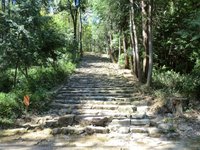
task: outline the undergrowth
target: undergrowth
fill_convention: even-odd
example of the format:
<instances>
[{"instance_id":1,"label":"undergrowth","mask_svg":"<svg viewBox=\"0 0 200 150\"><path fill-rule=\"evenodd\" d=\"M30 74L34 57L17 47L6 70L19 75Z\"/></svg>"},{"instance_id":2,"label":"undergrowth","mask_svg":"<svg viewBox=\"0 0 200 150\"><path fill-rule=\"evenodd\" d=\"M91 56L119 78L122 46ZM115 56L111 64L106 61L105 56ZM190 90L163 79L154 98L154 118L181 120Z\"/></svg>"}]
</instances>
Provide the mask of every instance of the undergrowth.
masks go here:
<instances>
[{"instance_id":1,"label":"undergrowth","mask_svg":"<svg viewBox=\"0 0 200 150\"><path fill-rule=\"evenodd\" d=\"M25 111L25 107L23 103L23 98L26 94L27 95L31 98L30 99L29 113L41 113L47 110L50 103L55 93L51 89L58 85L62 82L73 72L75 68L75 64L72 63L68 61L68 62L64 60L59 60L54 66L50 65L46 66L37 66L30 68L28 74L29 74L28 78L20 74L18 79L17 81L17 85L13 88L9 87L9 85L6 86L6 90L5 91L1 90L0 95L0 127L3 126L11 125L12 124L14 119L21 116ZM3 78L0 79L1 84L2 88L7 83L11 82L12 77L11 74L5 74L5 72Z\"/></svg>"},{"instance_id":2,"label":"undergrowth","mask_svg":"<svg viewBox=\"0 0 200 150\"><path fill-rule=\"evenodd\" d=\"M166 99L168 97L174 96L185 97L198 100L198 99L200 95L200 74L197 74L194 70L192 73L188 74L181 74L176 72L172 70L168 70L164 67L160 68L153 71L153 85L152 83L153 88L153 92L155 96L162 99Z\"/></svg>"}]
</instances>

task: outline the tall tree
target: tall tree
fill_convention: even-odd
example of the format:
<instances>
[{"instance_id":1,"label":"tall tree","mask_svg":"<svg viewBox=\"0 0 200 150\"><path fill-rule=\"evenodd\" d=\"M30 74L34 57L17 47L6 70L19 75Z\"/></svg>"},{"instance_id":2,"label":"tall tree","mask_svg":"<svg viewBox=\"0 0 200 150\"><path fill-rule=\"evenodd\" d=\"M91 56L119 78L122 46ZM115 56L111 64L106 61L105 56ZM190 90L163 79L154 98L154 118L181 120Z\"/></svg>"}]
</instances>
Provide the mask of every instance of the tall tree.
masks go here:
<instances>
[{"instance_id":1,"label":"tall tree","mask_svg":"<svg viewBox=\"0 0 200 150\"><path fill-rule=\"evenodd\" d=\"M73 60L76 61L77 57L78 44L77 31L78 15L78 9L74 4L74 0L68 0L68 4L67 5L72 19L73 25L73 32L74 36L73 43L74 47L73 52Z\"/></svg>"},{"instance_id":2,"label":"tall tree","mask_svg":"<svg viewBox=\"0 0 200 150\"><path fill-rule=\"evenodd\" d=\"M147 86L150 86L152 78L153 62L153 46L152 42L153 44L152 37L152 16L153 4L153 0L149 0L148 7L148 55L149 53L148 68L147 82Z\"/></svg>"},{"instance_id":3,"label":"tall tree","mask_svg":"<svg viewBox=\"0 0 200 150\"><path fill-rule=\"evenodd\" d=\"M139 50L138 43L138 38L136 28L135 18L134 5L134 0L130 0L131 9L130 13L130 17L131 21L130 21L132 29L130 34L132 35L132 47L133 51L132 49L133 55L135 60L134 61L136 66L135 69L135 71L136 75L141 83L142 79L141 71L140 60Z\"/></svg>"}]
</instances>

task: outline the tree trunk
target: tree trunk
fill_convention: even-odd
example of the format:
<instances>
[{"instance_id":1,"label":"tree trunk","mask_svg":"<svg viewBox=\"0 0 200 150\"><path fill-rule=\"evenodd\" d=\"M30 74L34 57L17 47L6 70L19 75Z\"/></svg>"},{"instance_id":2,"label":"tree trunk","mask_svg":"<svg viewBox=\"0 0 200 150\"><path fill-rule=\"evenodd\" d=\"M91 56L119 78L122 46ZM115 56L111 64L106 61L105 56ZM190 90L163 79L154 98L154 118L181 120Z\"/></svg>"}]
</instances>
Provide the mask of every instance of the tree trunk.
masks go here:
<instances>
[{"instance_id":1,"label":"tree trunk","mask_svg":"<svg viewBox=\"0 0 200 150\"><path fill-rule=\"evenodd\" d=\"M133 26L132 18L132 14L130 10L130 36L131 40L132 52L132 62L131 60L132 64L132 67L131 68L133 73L137 76L136 58L135 55L136 57L135 52L135 46L133 32L132 24Z\"/></svg>"},{"instance_id":2,"label":"tree trunk","mask_svg":"<svg viewBox=\"0 0 200 150\"><path fill-rule=\"evenodd\" d=\"M133 4L133 0L130 0L131 4L131 14L132 18L131 16L132 20L132 29L133 33L134 45L135 52L132 53L135 53L136 65L137 71L136 76L137 74L138 80L141 82L142 81L141 72L140 59L138 45L138 41L136 29L135 20L134 11Z\"/></svg>"},{"instance_id":3,"label":"tree trunk","mask_svg":"<svg viewBox=\"0 0 200 150\"><path fill-rule=\"evenodd\" d=\"M112 33L110 31L109 36L109 47L108 51L110 58L113 63L116 63L116 61L113 55L113 51L112 42Z\"/></svg>"},{"instance_id":4,"label":"tree trunk","mask_svg":"<svg viewBox=\"0 0 200 150\"><path fill-rule=\"evenodd\" d=\"M147 14L148 8L147 3L145 3L145 0L141 0L142 16L142 31L143 45L145 53L144 59L143 62L143 70L144 78L147 79L148 70L149 64L149 54L148 37L149 37L148 34L148 18Z\"/></svg>"},{"instance_id":5,"label":"tree trunk","mask_svg":"<svg viewBox=\"0 0 200 150\"><path fill-rule=\"evenodd\" d=\"M125 59L125 63L124 61L125 65L125 69L129 69L129 59L127 51L127 46L125 33L123 33L123 45L124 53L125 57L124 55Z\"/></svg>"},{"instance_id":6,"label":"tree trunk","mask_svg":"<svg viewBox=\"0 0 200 150\"><path fill-rule=\"evenodd\" d=\"M148 39L149 55L149 64L148 71L147 82L147 86L150 86L152 78L153 62L153 46L152 42L153 44L152 39L152 14L153 4L153 0L149 0L148 15Z\"/></svg>"},{"instance_id":7,"label":"tree trunk","mask_svg":"<svg viewBox=\"0 0 200 150\"><path fill-rule=\"evenodd\" d=\"M79 32L79 36L80 40L79 38L80 45L79 43L80 46L79 49L80 47L80 56L82 59L83 55L82 42L82 15L81 8L79 8L79 15L80 19L79 17L80 21Z\"/></svg>"},{"instance_id":8,"label":"tree trunk","mask_svg":"<svg viewBox=\"0 0 200 150\"><path fill-rule=\"evenodd\" d=\"M14 87L16 87L17 81L18 69L19 65L18 67L18 62L17 60L15 68L14 79L13 83Z\"/></svg>"},{"instance_id":9,"label":"tree trunk","mask_svg":"<svg viewBox=\"0 0 200 150\"><path fill-rule=\"evenodd\" d=\"M1 3L2 7L2 11L5 12L5 0L2 0Z\"/></svg>"},{"instance_id":10,"label":"tree trunk","mask_svg":"<svg viewBox=\"0 0 200 150\"><path fill-rule=\"evenodd\" d=\"M121 38L119 34L119 42L118 55L118 66L120 69L120 62L121 50Z\"/></svg>"},{"instance_id":11,"label":"tree trunk","mask_svg":"<svg viewBox=\"0 0 200 150\"><path fill-rule=\"evenodd\" d=\"M73 61L76 61L77 57L77 51L78 47L77 38L77 16L78 14L77 9L73 11L72 8L72 2L71 4L70 0L68 0L69 7L71 18L72 18L74 34L73 44L74 48L72 53L73 57Z\"/></svg>"}]
</instances>

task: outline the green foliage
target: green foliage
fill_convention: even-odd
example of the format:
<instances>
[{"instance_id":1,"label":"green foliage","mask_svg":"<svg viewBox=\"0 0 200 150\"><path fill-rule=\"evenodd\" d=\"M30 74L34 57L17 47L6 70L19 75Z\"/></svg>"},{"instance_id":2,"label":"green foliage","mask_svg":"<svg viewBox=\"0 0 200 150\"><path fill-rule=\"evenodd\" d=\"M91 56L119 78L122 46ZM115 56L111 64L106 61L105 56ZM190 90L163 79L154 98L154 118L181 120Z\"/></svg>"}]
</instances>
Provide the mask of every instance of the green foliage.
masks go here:
<instances>
[{"instance_id":1,"label":"green foliage","mask_svg":"<svg viewBox=\"0 0 200 150\"><path fill-rule=\"evenodd\" d=\"M125 55L126 54L122 53L119 58L119 65L121 68L125 68L124 64L125 60Z\"/></svg>"},{"instance_id":2,"label":"green foliage","mask_svg":"<svg viewBox=\"0 0 200 150\"><path fill-rule=\"evenodd\" d=\"M3 72L1 72L0 75L0 92L5 92L5 93L9 92L12 88L12 86L13 82L11 78L8 74L9 73Z\"/></svg>"},{"instance_id":3,"label":"green foliage","mask_svg":"<svg viewBox=\"0 0 200 150\"><path fill-rule=\"evenodd\" d=\"M6 94L4 93L0 93L0 118L16 118L18 114L19 113L15 113L19 111L20 111L20 106L18 102L18 96L13 93Z\"/></svg>"},{"instance_id":4,"label":"green foliage","mask_svg":"<svg viewBox=\"0 0 200 150\"><path fill-rule=\"evenodd\" d=\"M200 18L199 16L200 12L199 8L196 8L196 4L195 0L191 1L183 0L178 0L177 2L173 1L165 2L165 9L160 2L155 2L162 7L162 9L158 11L157 15L158 19L155 26L155 38L154 42L155 56L155 62L160 66L164 65L173 70L177 72L184 73L190 73L196 64L196 62L200 57L200 44L199 40L200 36L199 32L200 26ZM165 10L165 12L162 11Z\"/></svg>"},{"instance_id":5,"label":"green foliage","mask_svg":"<svg viewBox=\"0 0 200 150\"><path fill-rule=\"evenodd\" d=\"M48 109L48 105L52 99L52 95L51 89L63 81L72 73L76 66L71 62L72 56L73 42L72 25L69 20L70 16L67 12L57 12L53 15L49 15L47 11L49 9L47 1L41 1L29 0L27 1L23 0L21 1L17 1L15 5L11 5L4 12L0 11L0 68L2 72L0 74L0 92L6 92L0 94L0 124L9 124L11 120L21 115L25 109L23 102L23 98L25 95L29 95L31 100L29 111L39 113ZM55 7L57 7L58 3L54 3Z\"/></svg>"},{"instance_id":6,"label":"green foliage","mask_svg":"<svg viewBox=\"0 0 200 150\"><path fill-rule=\"evenodd\" d=\"M162 92L160 93L166 93L168 96L173 95L180 94L186 96L190 96L195 97L193 96L199 97L200 77L199 75L192 74L188 75L177 73L176 72L172 70L171 71L167 70L164 66L164 68L156 70L154 70L153 77L154 83L153 85L155 89L162 89ZM158 94L161 95L163 94Z\"/></svg>"},{"instance_id":7,"label":"green foliage","mask_svg":"<svg viewBox=\"0 0 200 150\"><path fill-rule=\"evenodd\" d=\"M22 74L20 77L16 86L12 91L7 94L3 93L0 93L0 118L4 119L6 118L13 119L21 115L24 111L25 107L23 103L23 98L26 94L30 96L30 111L37 113L43 112L43 111L47 110L51 100L52 100L53 93L49 91L53 88L53 87L59 84L63 81L64 81L67 76L72 73L75 68L75 65L70 62L66 63L64 60L60 60L57 65L56 68L51 67L53 66L47 67L34 67L29 70L29 80L27 80Z\"/></svg>"}]
</instances>

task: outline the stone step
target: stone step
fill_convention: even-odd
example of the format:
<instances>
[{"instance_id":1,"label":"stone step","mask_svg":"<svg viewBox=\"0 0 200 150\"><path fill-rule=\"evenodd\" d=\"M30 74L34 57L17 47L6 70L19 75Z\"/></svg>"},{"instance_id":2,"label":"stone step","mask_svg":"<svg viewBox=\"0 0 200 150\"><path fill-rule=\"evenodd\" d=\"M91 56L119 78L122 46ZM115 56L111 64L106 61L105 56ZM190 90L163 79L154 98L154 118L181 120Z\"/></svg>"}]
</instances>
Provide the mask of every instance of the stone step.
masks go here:
<instances>
[{"instance_id":1,"label":"stone step","mask_svg":"<svg viewBox=\"0 0 200 150\"><path fill-rule=\"evenodd\" d=\"M86 91L90 92L95 91L133 91L138 90L134 88L136 87L125 87L127 86L119 87L114 86L116 87L95 87L97 88L93 87L94 88L86 87L75 87L65 86L59 91L65 91L63 92L70 91Z\"/></svg>"},{"instance_id":2,"label":"stone step","mask_svg":"<svg viewBox=\"0 0 200 150\"><path fill-rule=\"evenodd\" d=\"M95 109L110 110L128 111L131 112L131 111L134 112L137 110L136 106L128 105L120 105L108 104L110 105L106 104L108 105L102 104L103 105L97 104L99 105L89 104L67 104L57 103L53 103L51 104L52 108L59 108L72 109L70 110L77 109L75 110L80 109Z\"/></svg>"},{"instance_id":3,"label":"stone step","mask_svg":"<svg viewBox=\"0 0 200 150\"><path fill-rule=\"evenodd\" d=\"M148 134L149 132L148 133L148 128L144 126L132 126L134 125L127 126L113 125L109 126L108 125L108 129L110 130L110 132L120 133L118 134L124 134L135 133L133 134L139 133L143 134L144 133Z\"/></svg>"},{"instance_id":4,"label":"stone step","mask_svg":"<svg viewBox=\"0 0 200 150\"><path fill-rule=\"evenodd\" d=\"M68 83L80 84L78 85L83 84L94 84L92 83L99 84L103 84L108 85L112 84L115 85L124 84L128 81L126 80L122 80L116 81L119 79L113 79L115 80L111 79L99 79L101 80L97 79L87 79L83 80L81 79L73 78L71 79L70 79Z\"/></svg>"},{"instance_id":5,"label":"stone step","mask_svg":"<svg viewBox=\"0 0 200 150\"><path fill-rule=\"evenodd\" d=\"M96 104L103 105L101 104L107 105L111 104L116 105L131 105L131 102L121 101L105 101L91 100L87 101L89 100L81 100L77 101L73 100L68 100L58 99L53 101L56 103L63 104L83 104L81 105L88 104Z\"/></svg>"},{"instance_id":6,"label":"stone step","mask_svg":"<svg viewBox=\"0 0 200 150\"><path fill-rule=\"evenodd\" d=\"M101 104L99 105L103 104L107 105L111 104L116 105L127 105L142 106L146 107L149 104L144 100L134 100L134 101L131 99L123 99L125 98L121 99L110 99L106 100L106 99L104 100L100 99L92 100L82 99L84 100L79 100L69 99L69 100L61 98L62 99L55 99L54 101L55 103L68 104Z\"/></svg>"},{"instance_id":7,"label":"stone step","mask_svg":"<svg viewBox=\"0 0 200 150\"><path fill-rule=\"evenodd\" d=\"M107 88L118 89L116 88L120 89L119 88L125 89L123 88L129 89L130 88L134 88L134 85L121 84L119 85L107 85L105 84L104 86L100 86L93 84L79 85L70 85L73 83L68 83L68 85L66 85L61 89L67 89L72 88L72 89L76 88L76 89L91 88L95 88L100 89L98 88L109 89Z\"/></svg>"},{"instance_id":8,"label":"stone step","mask_svg":"<svg viewBox=\"0 0 200 150\"><path fill-rule=\"evenodd\" d=\"M56 127L69 126L77 124L83 126L91 125L98 126L106 126L114 119L124 119L128 118L126 116L122 116L116 117L110 115L106 115L84 114L78 115L70 114L66 114L68 115L59 116L52 118L54 119L46 120L41 124L38 123L37 126L44 125L45 127L52 128Z\"/></svg>"},{"instance_id":9,"label":"stone step","mask_svg":"<svg viewBox=\"0 0 200 150\"><path fill-rule=\"evenodd\" d=\"M108 123L109 123L111 122L113 118L110 116L88 116L88 117L83 115L79 115L75 117L75 119L76 123L77 123L82 126L92 125L95 126L100 126L104 127L108 125Z\"/></svg>"},{"instance_id":10,"label":"stone step","mask_svg":"<svg viewBox=\"0 0 200 150\"><path fill-rule=\"evenodd\" d=\"M79 95L75 96L77 95L72 95L64 96L58 95L60 96L55 98L62 98L67 100L71 99L72 100L102 100L106 101L107 99L107 101L114 100L131 101L129 102L138 100L142 100L145 98L142 96L132 96L134 97L126 96L122 96L124 95L120 96L121 95L117 96L113 96L115 95L109 96L110 95L106 96L100 96L102 95L96 96L83 96Z\"/></svg>"},{"instance_id":11,"label":"stone step","mask_svg":"<svg viewBox=\"0 0 200 150\"><path fill-rule=\"evenodd\" d=\"M72 126L74 127L70 126L67 126L69 127L64 127L56 128L52 129L52 130L51 134L56 135L61 134L66 135L70 134L71 135L79 135L84 133L85 132L85 128L81 127Z\"/></svg>"},{"instance_id":12,"label":"stone step","mask_svg":"<svg viewBox=\"0 0 200 150\"><path fill-rule=\"evenodd\" d=\"M77 97L75 96L71 96L67 97L67 96L58 95L54 98L57 99L72 100L92 100L107 101L123 101L132 102L134 101L143 100L143 97L141 96L137 96L130 98L131 97L116 96L80 96L82 97L78 96Z\"/></svg>"},{"instance_id":13,"label":"stone step","mask_svg":"<svg viewBox=\"0 0 200 150\"><path fill-rule=\"evenodd\" d=\"M73 126L61 127L57 127L51 130L53 131L51 133L54 135L61 134L66 135L70 134L71 135L79 135L84 133L85 134L89 134L89 135L97 133L104 134L106 134L110 132L108 128L100 126L96 126L91 125L83 127L79 126Z\"/></svg>"},{"instance_id":14,"label":"stone step","mask_svg":"<svg viewBox=\"0 0 200 150\"><path fill-rule=\"evenodd\" d=\"M102 94L106 93L104 94L122 94L120 93L124 94L128 94L126 93L130 94L134 93L135 95L139 94L138 95L142 93L137 93L132 90L116 90L112 89L111 91L111 89L105 90L102 89L98 90L99 89L89 91L88 89L81 89L83 90L79 89L73 89L71 90L61 90L57 93L60 94L70 93L75 94L83 94L87 93L98 94L104 93Z\"/></svg>"},{"instance_id":15,"label":"stone step","mask_svg":"<svg viewBox=\"0 0 200 150\"><path fill-rule=\"evenodd\" d=\"M114 124L114 126L118 125L123 126L132 126L130 125L139 126L150 125L150 119L132 119L126 118L128 119L120 119L122 120L117 119L113 119L111 123L109 125L113 126Z\"/></svg>"},{"instance_id":16,"label":"stone step","mask_svg":"<svg viewBox=\"0 0 200 150\"><path fill-rule=\"evenodd\" d=\"M114 110L110 110L94 109L80 109L76 110L66 109L53 109L48 112L55 115L62 115L69 114L80 115L87 114L99 116L103 115L104 116L120 117L124 118L122 117L129 117L133 114L130 112L122 112Z\"/></svg>"},{"instance_id":17,"label":"stone step","mask_svg":"<svg viewBox=\"0 0 200 150\"><path fill-rule=\"evenodd\" d=\"M109 97L133 97L131 98L136 97L141 97L143 96L138 94L122 93L88 93L90 92L84 93L69 93L65 92L67 93L58 94L58 96L63 96L70 97L68 96L73 97L104 97L102 98Z\"/></svg>"}]
</instances>

